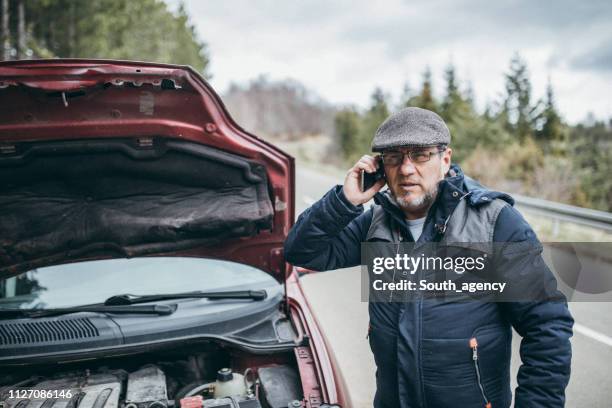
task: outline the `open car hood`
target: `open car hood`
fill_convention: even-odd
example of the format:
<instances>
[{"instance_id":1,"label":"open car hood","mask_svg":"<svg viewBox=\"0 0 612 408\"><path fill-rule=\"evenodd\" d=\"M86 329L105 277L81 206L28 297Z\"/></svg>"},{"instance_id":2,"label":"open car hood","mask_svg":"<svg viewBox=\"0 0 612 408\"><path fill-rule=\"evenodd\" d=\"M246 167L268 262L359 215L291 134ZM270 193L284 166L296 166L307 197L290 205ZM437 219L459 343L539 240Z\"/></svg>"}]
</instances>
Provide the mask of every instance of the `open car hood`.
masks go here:
<instances>
[{"instance_id":1,"label":"open car hood","mask_svg":"<svg viewBox=\"0 0 612 408\"><path fill-rule=\"evenodd\" d=\"M202 256L240 262L265 270L282 283L288 273L282 252L282 246L294 218L294 163L292 158L272 145L243 130L232 120L218 96L200 75L188 67L136 62L93 60L38 60L0 62L0 279L37 267L96 258L158 255Z\"/></svg>"}]
</instances>

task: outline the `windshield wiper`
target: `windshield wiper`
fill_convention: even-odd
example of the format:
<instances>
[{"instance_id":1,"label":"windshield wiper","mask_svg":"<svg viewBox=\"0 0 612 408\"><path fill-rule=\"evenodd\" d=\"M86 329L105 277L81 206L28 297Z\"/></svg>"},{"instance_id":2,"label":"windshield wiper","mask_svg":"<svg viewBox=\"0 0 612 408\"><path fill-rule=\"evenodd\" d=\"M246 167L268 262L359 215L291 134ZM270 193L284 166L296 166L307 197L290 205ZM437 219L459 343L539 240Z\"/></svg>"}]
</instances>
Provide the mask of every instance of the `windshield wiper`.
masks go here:
<instances>
[{"instance_id":1,"label":"windshield wiper","mask_svg":"<svg viewBox=\"0 0 612 408\"><path fill-rule=\"evenodd\" d=\"M177 308L177 304L171 305L157 305L135 306L112 306L99 304L101 305L88 305L63 308L37 309L10 309L0 310L0 316L4 318L19 317L29 317L34 318L82 312L113 313L128 314L142 314L165 315L169 315L175 312Z\"/></svg>"},{"instance_id":2,"label":"windshield wiper","mask_svg":"<svg viewBox=\"0 0 612 408\"><path fill-rule=\"evenodd\" d=\"M210 299L247 299L259 301L266 299L267 295L266 290L245 290L241 291L203 292L199 291L170 294L160 294L139 296L130 294L125 294L113 296L108 299L103 303L108 306L127 305L157 301L180 299L205 298Z\"/></svg>"}]
</instances>

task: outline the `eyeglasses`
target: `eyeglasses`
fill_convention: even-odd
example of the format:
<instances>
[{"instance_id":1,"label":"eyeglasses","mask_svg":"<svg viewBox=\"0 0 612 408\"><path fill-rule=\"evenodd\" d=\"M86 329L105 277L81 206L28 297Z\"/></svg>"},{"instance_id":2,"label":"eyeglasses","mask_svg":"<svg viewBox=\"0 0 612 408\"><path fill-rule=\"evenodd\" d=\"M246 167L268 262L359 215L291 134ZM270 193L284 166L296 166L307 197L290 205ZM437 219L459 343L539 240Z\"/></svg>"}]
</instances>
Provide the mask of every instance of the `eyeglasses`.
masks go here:
<instances>
[{"instance_id":1,"label":"eyeglasses","mask_svg":"<svg viewBox=\"0 0 612 408\"><path fill-rule=\"evenodd\" d=\"M395 151L383 152L381 156L382 156L383 164L387 166L397 166L403 163L404 157L407 155L411 162L416 163L424 163L430 160L432 156L440 154L446 150L446 146L438 146L436 151L432 151L425 149L418 149L406 151L405 152L399 151Z\"/></svg>"}]
</instances>

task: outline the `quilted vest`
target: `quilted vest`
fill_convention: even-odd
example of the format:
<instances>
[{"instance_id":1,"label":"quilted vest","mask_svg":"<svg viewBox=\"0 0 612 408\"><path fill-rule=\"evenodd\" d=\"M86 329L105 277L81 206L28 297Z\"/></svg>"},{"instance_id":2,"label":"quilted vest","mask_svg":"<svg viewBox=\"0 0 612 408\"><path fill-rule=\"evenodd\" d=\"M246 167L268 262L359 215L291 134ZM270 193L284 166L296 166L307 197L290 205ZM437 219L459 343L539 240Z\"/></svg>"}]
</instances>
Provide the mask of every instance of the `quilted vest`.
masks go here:
<instances>
[{"instance_id":1,"label":"quilted vest","mask_svg":"<svg viewBox=\"0 0 612 408\"><path fill-rule=\"evenodd\" d=\"M457 205L443 227L444 235L441 243L484 243L488 244L483 250L491 252L491 245L497 218L502 209L509 204L504 200L496 199L486 204L475 207L470 205L467 200L463 199ZM388 217L382 206L374 204L373 217L366 236L366 241L378 240L392 242L398 242L402 240L400 234L399 229L392 217Z\"/></svg>"}]
</instances>

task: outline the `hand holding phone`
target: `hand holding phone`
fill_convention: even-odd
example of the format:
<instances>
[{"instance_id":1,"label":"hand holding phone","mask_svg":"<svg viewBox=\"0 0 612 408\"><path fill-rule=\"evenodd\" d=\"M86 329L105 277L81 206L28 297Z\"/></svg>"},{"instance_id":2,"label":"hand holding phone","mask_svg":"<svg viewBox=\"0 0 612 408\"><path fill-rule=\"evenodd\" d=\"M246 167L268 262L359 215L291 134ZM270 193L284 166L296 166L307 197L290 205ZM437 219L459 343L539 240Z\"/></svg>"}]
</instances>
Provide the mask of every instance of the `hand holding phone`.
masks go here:
<instances>
[{"instance_id":1,"label":"hand holding phone","mask_svg":"<svg viewBox=\"0 0 612 408\"><path fill-rule=\"evenodd\" d=\"M378 167L375 173L368 172L364 170L361 170L361 191L364 192L368 190L377 183L376 182L382 179L385 179L384 167L381 160L379 155L374 159L378 159L377 160Z\"/></svg>"},{"instance_id":2,"label":"hand holding phone","mask_svg":"<svg viewBox=\"0 0 612 408\"><path fill-rule=\"evenodd\" d=\"M367 155L363 155L347 173L343 187L343 192L346 199L354 205L359 205L367 202L385 185L384 170L380 156L374 157Z\"/></svg>"}]
</instances>

